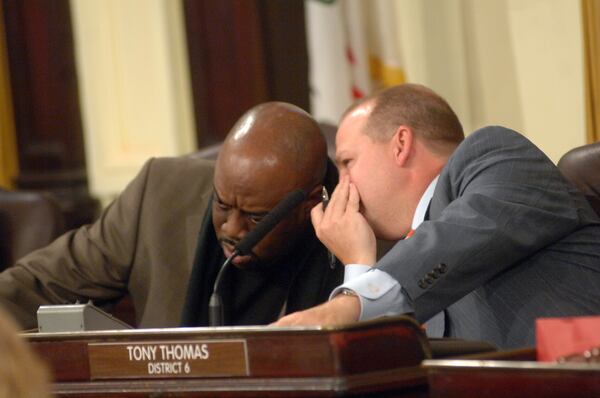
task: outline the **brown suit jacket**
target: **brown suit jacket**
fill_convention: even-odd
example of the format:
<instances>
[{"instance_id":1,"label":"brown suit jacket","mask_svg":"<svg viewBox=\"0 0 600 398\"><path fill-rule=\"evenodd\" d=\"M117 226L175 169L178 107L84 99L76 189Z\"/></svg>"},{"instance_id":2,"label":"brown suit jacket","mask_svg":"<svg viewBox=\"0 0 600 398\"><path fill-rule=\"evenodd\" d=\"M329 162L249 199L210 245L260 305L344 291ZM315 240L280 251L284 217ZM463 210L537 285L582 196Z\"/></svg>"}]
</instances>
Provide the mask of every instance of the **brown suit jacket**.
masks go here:
<instances>
[{"instance_id":1,"label":"brown suit jacket","mask_svg":"<svg viewBox=\"0 0 600 398\"><path fill-rule=\"evenodd\" d=\"M178 326L186 292L200 226L211 197L213 186L213 162L188 156L176 158L159 158L149 160L138 175L103 213L95 223L67 233L48 246L33 252L20 260L12 267L0 274L0 304L13 314L23 327L30 328L36 325L36 312L39 305L72 303L92 299L101 303L119 299L129 291L135 308L139 327L169 327Z\"/></svg>"}]
</instances>

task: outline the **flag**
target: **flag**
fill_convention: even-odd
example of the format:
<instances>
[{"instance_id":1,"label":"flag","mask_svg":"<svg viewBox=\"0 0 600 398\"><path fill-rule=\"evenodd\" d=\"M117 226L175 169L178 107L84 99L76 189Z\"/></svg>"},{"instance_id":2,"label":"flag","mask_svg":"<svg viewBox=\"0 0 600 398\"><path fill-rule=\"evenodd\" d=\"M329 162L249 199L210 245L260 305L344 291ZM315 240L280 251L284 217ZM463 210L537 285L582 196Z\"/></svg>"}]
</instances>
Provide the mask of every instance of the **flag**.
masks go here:
<instances>
[{"instance_id":1,"label":"flag","mask_svg":"<svg viewBox=\"0 0 600 398\"><path fill-rule=\"evenodd\" d=\"M405 82L397 24L395 20L397 3L393 0L307 0L306 5L307 37L310 69L311 111L317 120L337 124L343 111L355 101L368 95L378 89Z\"/></svg>"}]
</instances>

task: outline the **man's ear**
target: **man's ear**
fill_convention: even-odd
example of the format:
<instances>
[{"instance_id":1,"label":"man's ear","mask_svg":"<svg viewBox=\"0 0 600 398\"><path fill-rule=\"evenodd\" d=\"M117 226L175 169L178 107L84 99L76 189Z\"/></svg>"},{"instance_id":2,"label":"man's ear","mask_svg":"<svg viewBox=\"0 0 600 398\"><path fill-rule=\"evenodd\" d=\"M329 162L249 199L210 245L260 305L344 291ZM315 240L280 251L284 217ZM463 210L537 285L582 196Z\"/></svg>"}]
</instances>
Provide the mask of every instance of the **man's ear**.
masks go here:
<instances>
[{"instance_id":1,"label":"man's ear","mask_svg":"<svg viewBox=\"0 0 600 398\"><path fill-rule=\"evenodd\" d=\"M391 141L391 145L395 162L398 166L403 167L408 161L413 148L414 136L412 129L409 127L404 125L400 125L396 130L393 136Z\"/></svg>"}]
</instances>

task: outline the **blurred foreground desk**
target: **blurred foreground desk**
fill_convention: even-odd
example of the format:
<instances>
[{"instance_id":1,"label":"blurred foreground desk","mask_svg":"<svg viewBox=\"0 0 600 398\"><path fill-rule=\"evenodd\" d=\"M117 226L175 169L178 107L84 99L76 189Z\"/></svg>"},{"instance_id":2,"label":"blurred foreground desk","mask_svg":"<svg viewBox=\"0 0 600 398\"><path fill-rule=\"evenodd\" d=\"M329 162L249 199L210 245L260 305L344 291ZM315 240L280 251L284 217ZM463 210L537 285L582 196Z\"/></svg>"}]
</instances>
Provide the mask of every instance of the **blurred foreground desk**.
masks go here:
<instances>
[{"instance_id":1,"label":"blurred foreground desk","mask_svg":"<svg viewBox=\"0 0 600 398\"><path fill-rule=\"evenodd\" d=\"M420 365L422 360L431 356L429 345L418 325L411 318L399 317L334 328L288 328L242 327L161 329L63 333L43 333L26 335L37 351L49 362L55 377L55 394L65 397L260 397L407 396L416 397L427 396L426 375Z\"/></svg>"},{"instance_id":2,"label":"blurred foreground desk","mask_svg":"<svg viewBox=\"0 0 600 398\"><path fill-rule=\"evenodd\" d=\"M464 359L456 360L427 360L422 364L428 371L429 376L430 396L437 398L448 398L469 397L492 398L508 397L519 398L560 398L583 397L600 397L600 364L580 364L576 363L562 364L535 362L536 354L534 349L494 354L494 360L468 360Z\"/></svg>"}]
</instances>

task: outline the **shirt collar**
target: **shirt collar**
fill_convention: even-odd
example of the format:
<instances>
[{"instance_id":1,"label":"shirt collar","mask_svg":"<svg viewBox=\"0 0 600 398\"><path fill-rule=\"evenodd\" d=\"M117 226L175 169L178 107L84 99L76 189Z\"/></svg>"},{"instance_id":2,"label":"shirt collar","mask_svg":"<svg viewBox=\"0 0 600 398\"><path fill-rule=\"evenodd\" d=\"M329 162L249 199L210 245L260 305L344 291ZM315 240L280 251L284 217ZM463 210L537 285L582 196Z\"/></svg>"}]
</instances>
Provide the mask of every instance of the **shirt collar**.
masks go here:
<instances>
[{"instance_id":1,"label":"shirt collar","mask_svg":"<svg viewBox=\"0 0 600 398\"><path fill-rule=\"evenodd\" d=\"M417 206L412 222L411 228L415 231L417 228L424 220L426 212L434 192L439 176L438 174L431 182L423 194Z\"/></svg>"}]
</instances>

